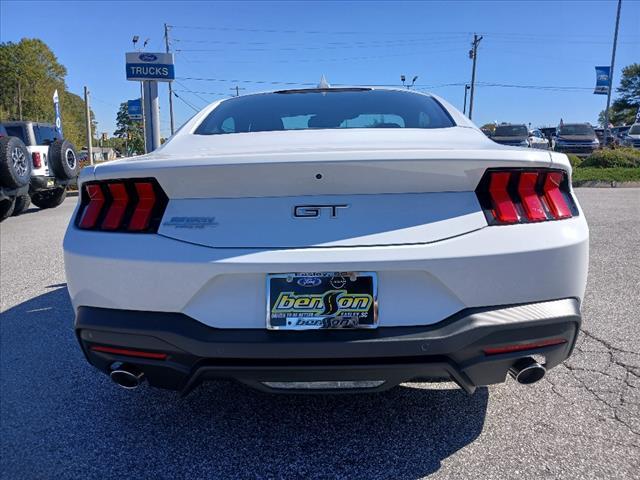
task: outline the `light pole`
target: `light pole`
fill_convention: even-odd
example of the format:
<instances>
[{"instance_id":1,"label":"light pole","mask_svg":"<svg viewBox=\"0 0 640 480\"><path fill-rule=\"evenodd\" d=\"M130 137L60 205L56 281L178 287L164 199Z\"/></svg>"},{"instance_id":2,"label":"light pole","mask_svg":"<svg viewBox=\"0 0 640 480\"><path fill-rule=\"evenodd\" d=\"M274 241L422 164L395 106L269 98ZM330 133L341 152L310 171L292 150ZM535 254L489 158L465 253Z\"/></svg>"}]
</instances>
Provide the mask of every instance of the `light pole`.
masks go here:
<instances>
[{"instance_id":1,"label":"light pole","mask_svg":"<svg viewBox=\"0 0 640 480\"><path fill-rule=\"evenodd\" d=\"M603 136L603 147L607 147L607 142L609 123L609 113L611 97L611 92L613 84L613 78L618 34L620 15L621 8L621 4L622 0L618 0L616 21L614 35L614 39L612 51L612 55L610 68L609 75L609 83L608 87L607 100L605 112L605 122Z\"/></svg>"}]
</instances>

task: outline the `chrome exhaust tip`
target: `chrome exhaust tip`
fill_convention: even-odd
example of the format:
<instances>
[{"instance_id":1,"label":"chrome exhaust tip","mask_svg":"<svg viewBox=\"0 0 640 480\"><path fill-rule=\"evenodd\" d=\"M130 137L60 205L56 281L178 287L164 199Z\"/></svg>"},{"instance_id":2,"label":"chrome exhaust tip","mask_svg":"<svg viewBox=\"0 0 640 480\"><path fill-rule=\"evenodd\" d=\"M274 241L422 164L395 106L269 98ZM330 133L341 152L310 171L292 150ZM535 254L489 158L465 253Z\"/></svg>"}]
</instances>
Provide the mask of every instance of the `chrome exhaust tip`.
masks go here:
<instances>
[{"instance_id":1,"label":"chrome exhaust tip","mask_svg":"<svg viewBox=\"0 0 640 480\"><path fill-rule=\"evenodd\" d=\"M539 364L536 360L531 357L527 357L517 360L509 370L509 374L519 383L525 385L534 384L544 378L546 371L545 367Z\"/></svg>"},{"instance_id":2,"label":"chrome exhaust tip","mask_svg":"<svg viewBox=\"0 0 640 480\"><path fill-rule=\"evenodd\" d=\"M118 368L111 371L110 376L111 380L122 388L129 389L134 389L140 386L144 379L144 373L136 367L129 365L123 365Z\"/></svg>"}]
</instances>

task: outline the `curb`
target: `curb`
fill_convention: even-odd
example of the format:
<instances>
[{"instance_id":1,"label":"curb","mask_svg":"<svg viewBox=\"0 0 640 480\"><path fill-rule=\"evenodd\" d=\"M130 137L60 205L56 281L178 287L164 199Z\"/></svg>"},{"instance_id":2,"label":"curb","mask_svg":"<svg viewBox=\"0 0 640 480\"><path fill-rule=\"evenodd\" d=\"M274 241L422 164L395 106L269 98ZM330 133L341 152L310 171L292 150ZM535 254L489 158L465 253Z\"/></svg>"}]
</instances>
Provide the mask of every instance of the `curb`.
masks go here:
<instances>
[{"instance_id":1,"label":"curb","mask_svg":"<svg viewBox=\"0 0 640 480\"><path fill-rule=\"evenodd\" d=\"M631 181L625 182L611 181L589 180L582 180L573 182L573 188L580 188L582 187L587 188L640 188L640 181Z\"/></svg>"}]
</instances>

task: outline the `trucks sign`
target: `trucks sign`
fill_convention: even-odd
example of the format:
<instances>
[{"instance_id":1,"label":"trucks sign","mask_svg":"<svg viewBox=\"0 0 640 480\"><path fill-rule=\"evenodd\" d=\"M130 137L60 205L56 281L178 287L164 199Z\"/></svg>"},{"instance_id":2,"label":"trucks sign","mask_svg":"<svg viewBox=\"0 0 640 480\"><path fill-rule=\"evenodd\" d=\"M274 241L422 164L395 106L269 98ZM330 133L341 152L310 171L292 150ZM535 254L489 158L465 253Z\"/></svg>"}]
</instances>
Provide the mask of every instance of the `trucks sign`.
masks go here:
<instances>
[{"instance_id":1,"label":"trucks sign","mask_svg":"<svg viewBox=\"0 0 640 480\"><path fill-rule=\"evenodd\" d=\"M126 76L127 80L136 81L143 81L147 80L160 81L171 81L175 78L173 53L132 52L126 53Z\"/></svg>"}]
</instances>

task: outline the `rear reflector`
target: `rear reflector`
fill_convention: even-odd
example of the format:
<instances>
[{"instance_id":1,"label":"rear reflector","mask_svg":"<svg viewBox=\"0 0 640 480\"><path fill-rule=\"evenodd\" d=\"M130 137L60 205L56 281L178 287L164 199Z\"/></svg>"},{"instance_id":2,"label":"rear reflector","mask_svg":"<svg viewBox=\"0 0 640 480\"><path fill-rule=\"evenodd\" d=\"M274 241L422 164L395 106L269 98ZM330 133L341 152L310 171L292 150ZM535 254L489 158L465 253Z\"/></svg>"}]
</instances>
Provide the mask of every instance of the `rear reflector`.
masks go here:
<instances>
[{"instance_id":1,"label":"rear reflector","mask_svg":"<svg viewBox=\"0 0 640 480\"><path fill-rule=\"evenodd\" d=\"M569 218L578 215L578 211L570 191L567 173L561 170L539 169L526 169L510 168L508 169L490 169L486 171L476 190L476 194L490 225L503 225L521 223L539 222Z\"/></svg>"},{"instance_id":2,"label":"rear reflector","mask_svg":"<svg viewBox=\"0 0 640 480\"><path fill-rule=\"evenodd\" d=\"M32 155L33 168L35 168L37 169L42 167L42 163L41 154L38 152L33 152Z\"/></svg>"},{"instance_id":3,"label":"rear reflector","mask_svg":"<svg viewBox=\"0 0 640 480\"><path fill-rule=\"evenodd\" d=\"M135 350L121 348L102 346L94 345L89 348L93 351L133 357L153 359L164 360L166 359L168 355L164 353L151 352Z\"/></svg>"},{"instance_id":4,"label":"rear reflector","mask_svg":"<svg viewBox=\"0 0 640 480\"><path fill-rule=\"evenodd\" d=\"M81 229L108 231L150 233L156 233L166 207L168 199L155 179L123 179L94 182L87 182L82 186L81 195L81 205L76 220L77 227Z\"/></svg>"},{"instance_id":5,"label":"rear reflector","mask_svg":"<svg viewBox=\"0 0 640 480\"><path fill-rule=\"evenodd\" d=\"M522 351L564 344L568 341L558 338L556 339L543 340L531 343L510 345L499 347L492 348L488 348L483 350L486 355L495 355Z\"/></svg>"}]
</instances>

